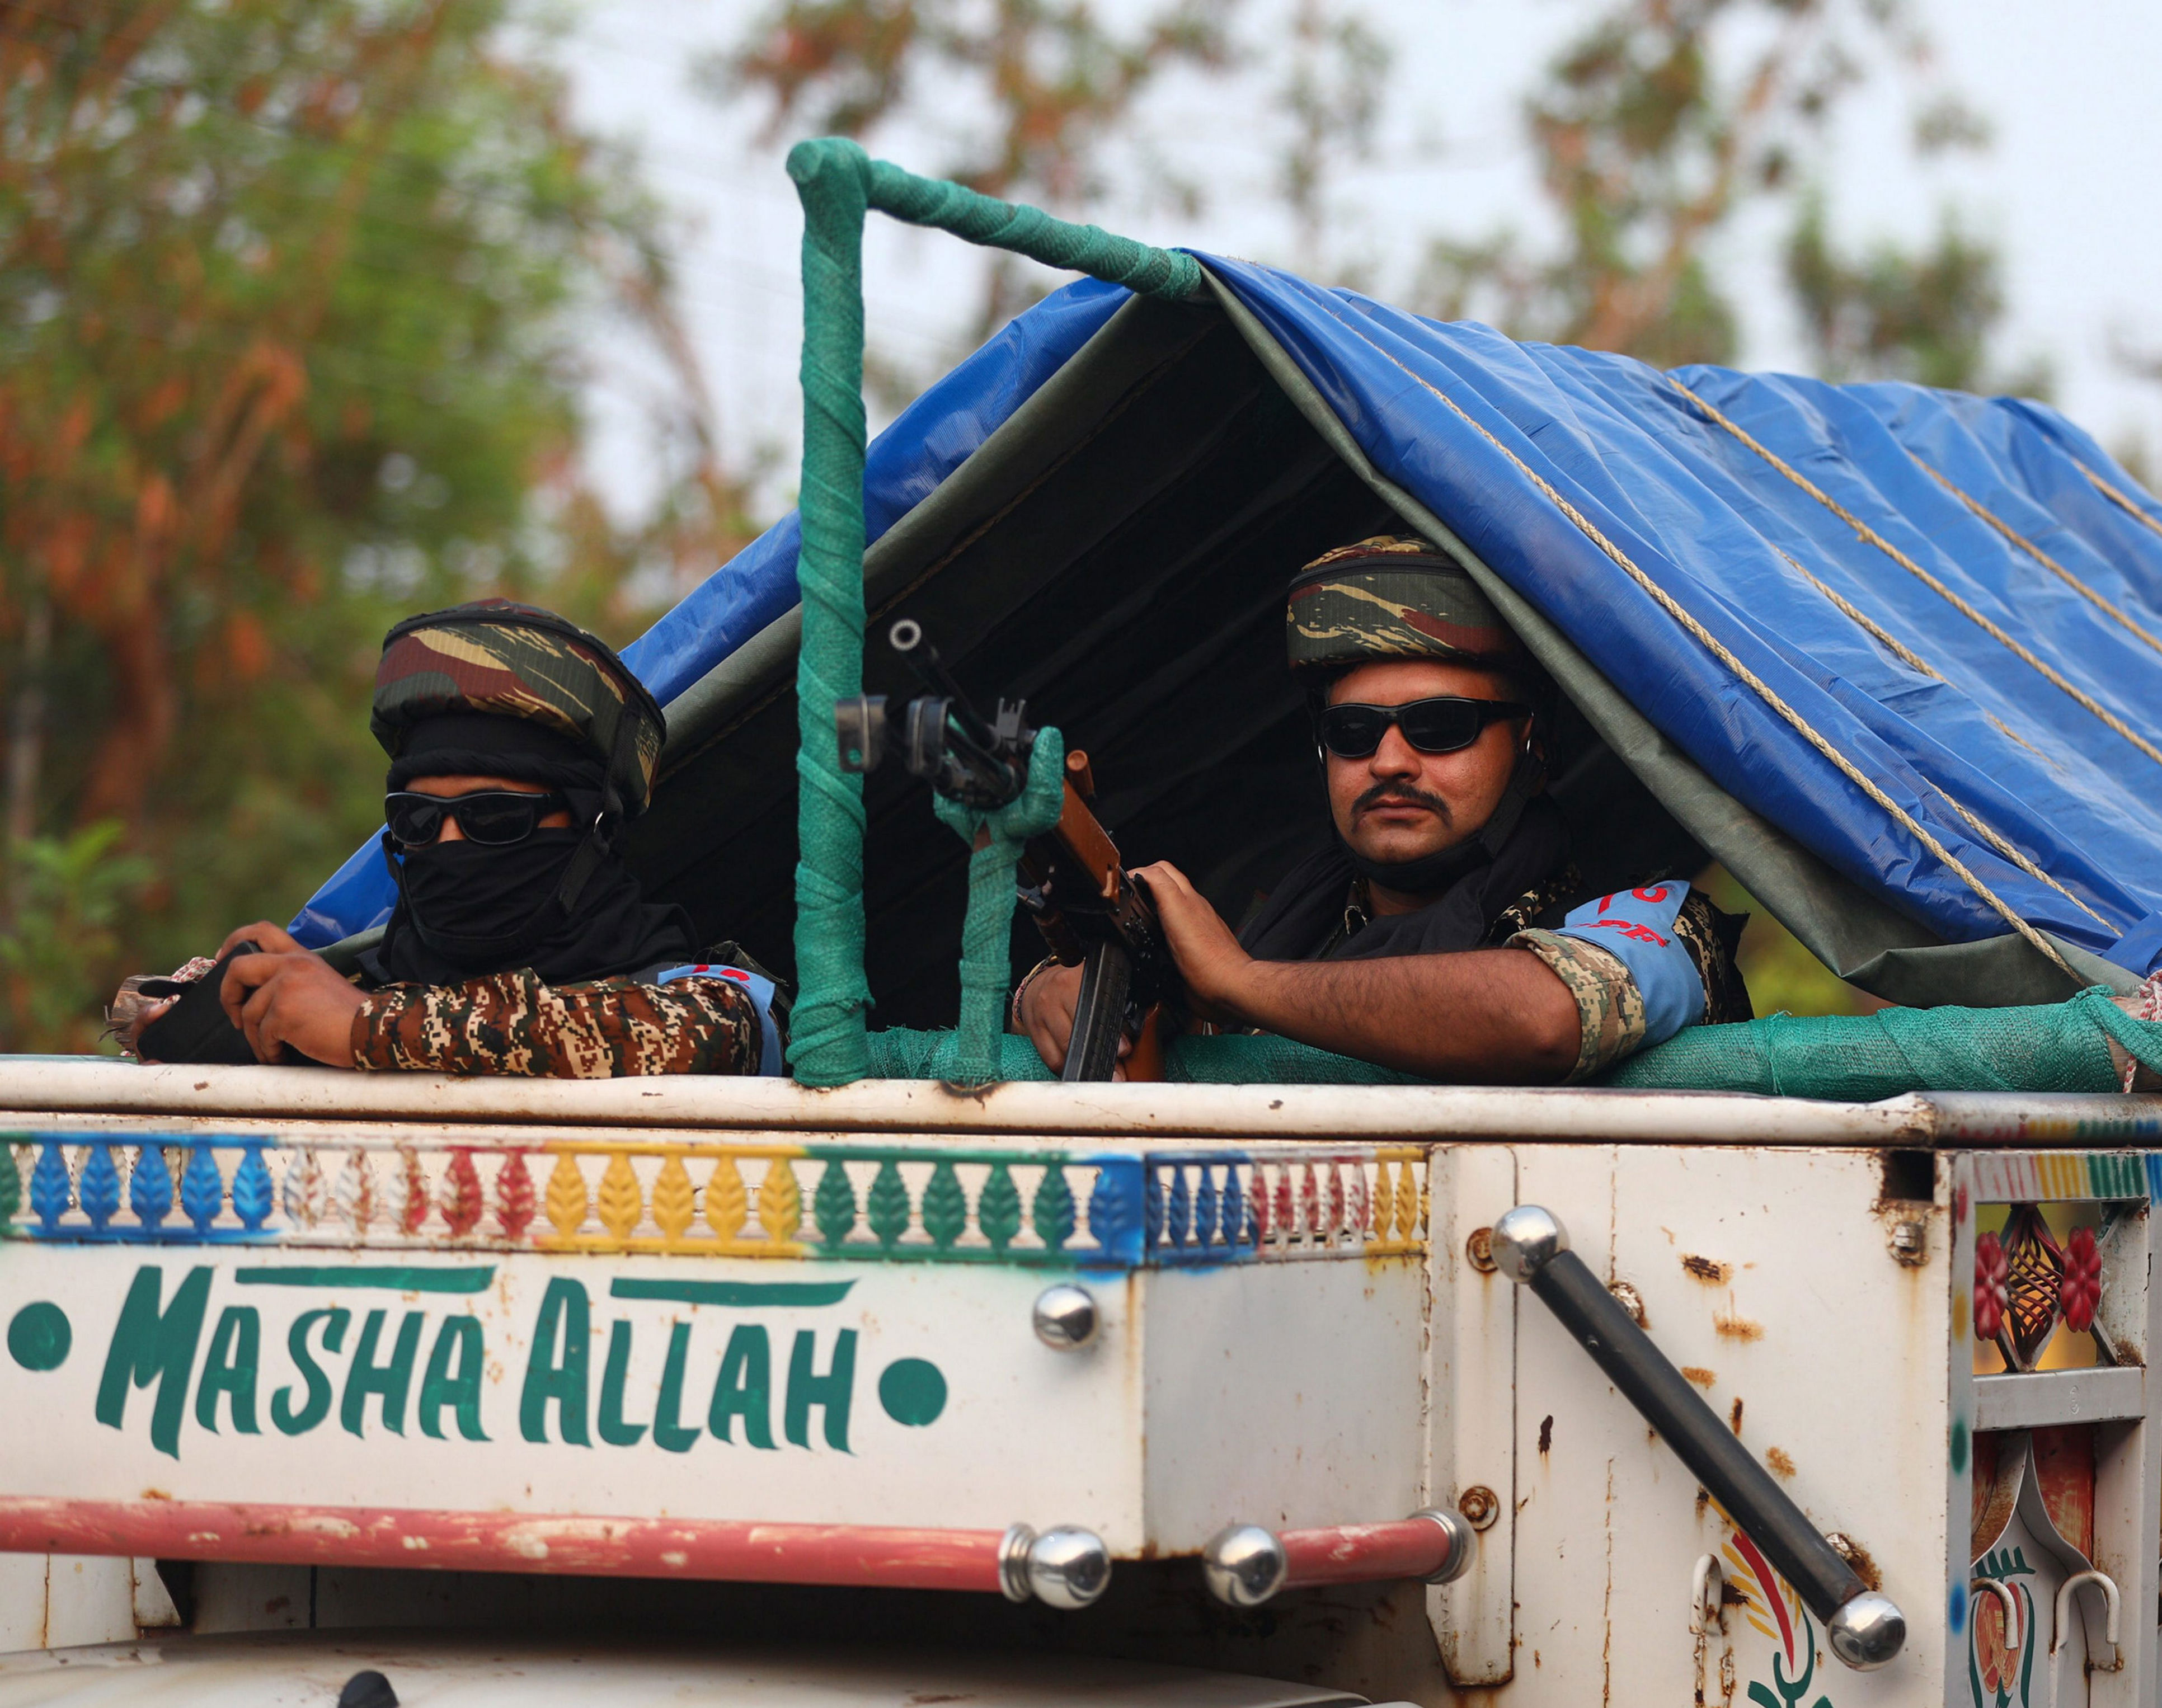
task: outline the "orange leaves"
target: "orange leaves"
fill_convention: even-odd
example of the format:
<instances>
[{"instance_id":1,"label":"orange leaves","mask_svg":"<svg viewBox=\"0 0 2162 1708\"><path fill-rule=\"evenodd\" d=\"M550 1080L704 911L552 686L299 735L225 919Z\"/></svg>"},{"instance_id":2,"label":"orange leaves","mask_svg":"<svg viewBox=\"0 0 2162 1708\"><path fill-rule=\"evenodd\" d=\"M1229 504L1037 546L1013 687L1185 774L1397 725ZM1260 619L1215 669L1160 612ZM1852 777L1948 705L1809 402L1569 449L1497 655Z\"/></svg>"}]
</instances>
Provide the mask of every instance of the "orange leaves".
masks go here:
<instances>
[{"instance_id":1,"label":"orange leaves","mask_svg":"<svg viewBox=\"0 0 2162 1708\"><path fill-rule=\"evenodd\" d=\"M134 420L139 431L152 432L172 419L185 406L190 390L185 376L173 373L153 387L135 406Z\"/></svg>"},{"instance_id":2,"label":"orange leaves","mask_svg":"<svg viewBox=\"0 0 2162 1708\"><path fill-rule=\"evenodd\" d=\"M178 508L171 483L163 473L153 472L144 482L137 496L135 530L137 540L145 549L158 549L170 541L178 519Z\"/></svg>"},{"instance_id":3,"label":"orange leaves","mask_svg":"<svg viewBox=\"0 0 2162 1708\"><path fill-rule=\"evenodd\" d=\"M263 676L272 657L270 640L261 619L252 611L242 610L232 613L226 622L223 645L226 661L233 676L241 683L251 682Z\"/></svg>"}]
</instances>

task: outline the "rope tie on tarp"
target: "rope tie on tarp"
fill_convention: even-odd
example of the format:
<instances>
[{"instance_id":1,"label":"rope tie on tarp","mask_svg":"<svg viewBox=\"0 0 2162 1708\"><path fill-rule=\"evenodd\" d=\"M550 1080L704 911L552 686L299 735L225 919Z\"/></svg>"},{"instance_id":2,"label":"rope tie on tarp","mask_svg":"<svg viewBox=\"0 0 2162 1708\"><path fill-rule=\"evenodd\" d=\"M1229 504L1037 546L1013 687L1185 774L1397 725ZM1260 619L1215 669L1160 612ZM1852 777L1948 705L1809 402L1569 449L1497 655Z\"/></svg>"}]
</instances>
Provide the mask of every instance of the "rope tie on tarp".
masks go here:
<instances>
[{"instance_id":1,"label":"rope tie on tarp","mask_svg":"<svg viewBox=\"0 0 2162 1708\"><path fill-rule=\"evenodd\" d=\"M1339 317L1340 324L1429 394L1502 456L1601 551L1721 663L1930 854L2076 985L2083 982L2055 946L2013 909L1927 829L1741 660L1548 481L1448 395L1360 330Z\"/></svg>"},{"instance_id":2,"label":"rope tie on tarp","mask_svg":"<svg viewBox=\"0 0 2162 1708\"><path fill-rule=\"evenodd\" d=\"M2030 876L2053 890L2105 927L2121 938L2123 932L2100 913L2034 862L2021 850L1934 781L1931 786L1950 808L2003 856ZM1881 645L1912 669L1950 686L1946 677L1787 552L1774 544L1772 548L1801 577ZM1998 718L1984 713L2002 732L2031 751L2039 751Z\"/></svg>"},{"instance_id":3,"label":"rope tie on tarp","mask_svg":"<svg viewBox=\"0 0 2162 1708\"><path fill-rule=\"evenodd\" d=\"M1026 786L1017 799L987 814L937 794L932 804L937 817L969 844L969 897L963 937L959 1022L950 1063L940 1063L937 1077L958 1084L979 1085L1000 1079L999 1039L1005 1032L1011 966L1011 923L1016 901L1016 865L1026 840L1052 829L1059 821L1064 795L1064 744L1057 729L1038 730L1030 755Z\"/></svg>"},{"instance_id":4,"label":"rope tie on tarp","mask_svg":"<svg viewBox=\"0 0 2162 1708\"><path fill-rule=\"evenodd\" d=\"M2118 735L2160 765L2162 751L1945 583L1686 385L1669 374L1666 379L1707 416L1854 530L1859 538L1881 551Z\"/></svg>"},{"instance_id":5,"label":"rope tie on tarp","mask_svg":"<svg viewBox=\"0 0 2162 1708\"><path fill-rule=\"evenodd\" d=\"M1935 468L1909 451L1909 455L1920 467L1980 520L2063 581L2076 592L2156 651L2162 652L2162 641L2111 601L2097 593L2055 560Z\"/></svg>"},{"instance_id":6,"label":"rope tie on tarp","mask_svg":"<svg viewBox=\"0 0 2162 1708\"><path fill-rule=\"evenodd\" d=\"M862 575L866 423L862 396L864 337L861 257L864 224L870 209L1156 296L1184 301L1203 288L1202 268L1191 256L1146 245L877 162L847 139L823 138L797 144L786 161L804 210L802 385L804 416L798 577L803 614L797 676L799 808L795 943L799 992L792 1012L789 1061L800 1083L822 1087L851 1083L872 1071L866 1021L871 998L864 969L863 851L865 820L862 776L842 771L833 713L837 700L860 693L865 610ZM1010 859L1004 885L1011 906Z\"/></svg>"},{"instance_id":7,"label":"rope tie on tarp","mask_svg":"<svg viewBox=\"0 0 2162 1708\"><path fill-rule=\"evenodd\" d=\"M2081 473L2105 497L2122 509L2151 531L2162 535L2162 524L2128 494L2091 470L2082 467Z\"/></svg>"}]
</instances>

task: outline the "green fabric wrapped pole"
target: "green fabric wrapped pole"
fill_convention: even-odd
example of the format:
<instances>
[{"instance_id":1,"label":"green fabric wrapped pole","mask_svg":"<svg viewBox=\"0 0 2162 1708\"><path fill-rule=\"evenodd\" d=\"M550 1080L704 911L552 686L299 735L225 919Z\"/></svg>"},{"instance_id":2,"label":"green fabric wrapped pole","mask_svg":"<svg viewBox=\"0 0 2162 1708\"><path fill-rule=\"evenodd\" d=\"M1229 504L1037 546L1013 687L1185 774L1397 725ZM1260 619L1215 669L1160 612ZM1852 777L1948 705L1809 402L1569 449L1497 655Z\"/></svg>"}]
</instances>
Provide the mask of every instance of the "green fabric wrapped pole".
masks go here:
<instances>
[{"instance_id":1,"label":"green fabric wrapped pole","mask_svg":"<svg viewBox=\"0 0 2162 1708\"><path fill-rule=\"evenodd\" d=\"M922 179L890 164L866 158L869 205L907 222L943 229L974 243L1006 249L1052 267L1083 273L1143 294L1181 301L1198 295L1204 288L1203 270L1193 257L1110 234L1093 225L1078 225L1055 218L1033 207L997 200L948 180Z\"/></svg>"},{"instance_id":2,"label":"green fabric wrapped pole","mask_svg":"<svg viewBox=\"0 0 2162 1708\"><path fill-rule=\"evenodd\" d=\"M1031 752L1026 786L1018 798L987 815L940 795L932 799L936 815L970 846L968 907L964 928L959 1023L953 1062L938 1077L960 1084L984 1084L1001 1079L999 1040L1005 1031L1010 973L1010 930L1016 901L1015 867L1026 840L1050 830L1058 823L1064 795L1064 744L1057 729L1039 729Z\"/></svg>"},{"instance_id":3,"label":"green fabric wrapped pole","mask_svg":"<svg viewBox=\"0 0 2162 1708\"><path fill-rule=\"evenodd\" d=\"M804 441L800 504L802 536L798 572L803 615L797 676L799 807L795 942L798 990L788 1057L798 1081L815 1087L845 1084L874 1071L866 1026L871 998L864 971L863 845L865 821L862 776L841 770L833 713L836 701L861 692L864 606L862 578L866 426L862 397L864 321L861 282L862 231L869 208L1157 295L1183 300L1202 290L1202 270L1192 257L1153 248L874 161L853 141L825 138L796 144L786 162L806 216L802 249ZM992 1073L991 1052L970 1045L964 1072Z\"/></svg>"},{"instance_id":4,"label":"green fabric wrapped pole","mask_svg":"<svg viewBox=\"0 0 2162 1708\"><path fill-rule=\"evenodd\" d=\"M865 536L862 499L867 426L862 399L863 326L861 243L866 204L861 161L826 145L801 144L786 162L803 207L804 334L801 367L804 413L798 578L803 612L797 677L799 809L795 943L799 994L792 1014L789 1059L802 1084L833 1086L864 1078L870 1065L865 1036L870 994L864 970L863 841L865 820L862 776L841 770L833 713L836 701L860 693L865 618L861 567Z\"/></svg>"}]
</instances>

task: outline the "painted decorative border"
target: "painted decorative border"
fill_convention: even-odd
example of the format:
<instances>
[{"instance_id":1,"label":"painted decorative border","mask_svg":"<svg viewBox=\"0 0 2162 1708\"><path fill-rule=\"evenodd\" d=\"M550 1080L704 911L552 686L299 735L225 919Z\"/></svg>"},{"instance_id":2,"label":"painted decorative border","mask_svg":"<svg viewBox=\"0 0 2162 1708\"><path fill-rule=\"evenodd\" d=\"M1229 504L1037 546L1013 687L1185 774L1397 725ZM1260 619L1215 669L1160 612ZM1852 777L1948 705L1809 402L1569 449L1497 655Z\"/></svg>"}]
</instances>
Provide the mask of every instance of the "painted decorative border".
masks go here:
<instances>
[{"instance_id":1,"label":"painted decorative border","mask_svg":"<svg viewBox=\"0 0 2162 1708\"><path fill-rule=\"evenodd\" d=\"M593 1140L519 1144L400 1143L382 1136L288 1145L266 1135L11 1134L14 1166L0 1168L0 1235L54 1242L568 1251L781 1259L834 1258L1115 1268L1411 1255L1425 1251L1428 1197L1424 1147L1285 1146L1246 1151L1184 1149L1110 1154L922 1145L786 1145Z\"/></svg>"},{"instance_id":2,"label":"painted decorative border","mask_svg":"<svg viewBox=\"0 0 2162 1708\"><path fill-rule=\"evenodd\" d=\"M2162 1201L2162 1152L2050 1152L1971 1153L1974 1198L1979 1203L2017 1203L2088 1199Z\"/></svg>"}]
</instances>

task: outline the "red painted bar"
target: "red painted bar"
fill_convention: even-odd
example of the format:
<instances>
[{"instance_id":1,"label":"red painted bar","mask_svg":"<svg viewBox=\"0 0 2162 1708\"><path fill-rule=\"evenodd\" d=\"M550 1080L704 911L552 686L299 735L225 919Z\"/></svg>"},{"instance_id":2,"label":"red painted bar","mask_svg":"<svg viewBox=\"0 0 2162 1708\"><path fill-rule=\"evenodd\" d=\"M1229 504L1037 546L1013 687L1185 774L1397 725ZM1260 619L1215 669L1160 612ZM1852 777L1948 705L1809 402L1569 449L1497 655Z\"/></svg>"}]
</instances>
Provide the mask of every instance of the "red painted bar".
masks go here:
<instances>
[{"instance_id":1,"label":"red painted bar","mask_svg":"<svg viewBox=\"0 0 2162 1708\"><path fill-rule=\"evenodd\" d=\"M998 1593L1002 1533L991 1531L439 1512L358 1507L320 1507L212 1502L67 1501L0 1496L0 1552L79 1554L295 1564L340 1564L968 1590Z\"/></svg>"},{"instance_id":2,"label":"red painted bar","mask_svg":"<svg viewBox=\"0 0 2162 1708\"><path fill-rule=\"evenodd\" d=\"M1451 1549L1450 1534L1430 1519L1411 1519L1278 1533L1287 1563L1286 1587L1432 1577L1448 1562Z\"/></svg>"}]
</instances>

